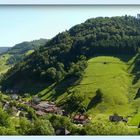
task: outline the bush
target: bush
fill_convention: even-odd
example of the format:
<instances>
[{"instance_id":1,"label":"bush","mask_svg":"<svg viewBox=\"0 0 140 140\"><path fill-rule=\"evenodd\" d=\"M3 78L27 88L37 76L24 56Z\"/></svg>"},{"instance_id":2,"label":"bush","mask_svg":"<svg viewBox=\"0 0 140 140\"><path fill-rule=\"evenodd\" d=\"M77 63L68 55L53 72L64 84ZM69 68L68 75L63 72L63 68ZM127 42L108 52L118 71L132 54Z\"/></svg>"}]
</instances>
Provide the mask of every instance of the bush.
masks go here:
<instances>
[{"instance_id":1,"label":"bush","mask_svg":"<svg viewBox=\"0 0 140 140\"><path fill-rule=\"evenodd\" d=\"M19 126L20 126L18 130L19 134L24 135L26 135L30 133L30 129L32 128L32 123L28 120L25 118L20 118L19 122Z\"/></svg>"},{"instance_id":2,"label":"bush","mask_svg":"<svg viewBox=\"0 0 140 140\"><path fill-rule=\"evenodd\" d=\"M9 115L1 109L0 110L0 126L8 127L10 124L9 119Z\"/></svg>"},{"instance_id":3,"label":"bush","mask_svg":"<svg viewBox=\"0 0 140 140\"><path fill-rule=\"evenodd\" d=\"M106 121L100 120L101 121L97 121L90 124L88 124L85 126L85 130L88 135L137 135L138 133L137 131L133 130L130 128L128 128L127 124L126 124L122 122L118 123L114 123Z\"/></svg>"},{"instance_id":4,"label":"bush","mask_svg":"<svg viewBox=\"0 0 140 140\"><path fill-rule=\"evenodd\" d=\"M32 127L29 132L30 135L54 135L54 130L51 124L48 120L44 120L42 119L40 120L38 119L34 121Z\"/></svg>"},{"instance_id":5,"label":"bush","mask_svg":"<svg viewBox=\"0 0 140 140\"><path fill-rule=\"evenodd\" d=\"M18 135L18 132L12 128L0 127L0 135Z\"/></svg>"}]
</instances>

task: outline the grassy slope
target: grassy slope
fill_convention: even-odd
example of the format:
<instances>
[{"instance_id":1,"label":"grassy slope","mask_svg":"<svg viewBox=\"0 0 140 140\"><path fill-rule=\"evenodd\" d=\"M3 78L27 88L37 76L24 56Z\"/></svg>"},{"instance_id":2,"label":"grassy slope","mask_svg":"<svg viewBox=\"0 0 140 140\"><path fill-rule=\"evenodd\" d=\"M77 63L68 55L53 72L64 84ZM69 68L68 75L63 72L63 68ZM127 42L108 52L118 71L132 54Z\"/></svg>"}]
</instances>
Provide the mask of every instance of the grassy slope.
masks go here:
<instances>
[{"instance_id":1,"label":"grassy slope","mask_svg":"<svg viewBox=\"0 0 140 140\"><path fill-rule=\"evenodd\" d=\"M7 61L10 57L10 55L8 54L4 54L0 56L0 74L5 73L10 67L10 65L7 65Z\"/></svg>"},{"instance_id":2,"label":"grassy slope","mask_svg":"<svg viewBox=\"0 0 140 140\"><path fill-rule=\"evenodd\" d=\"M131 112L130 106L128 102L128 98L129 88L131 85L131 77L127 72L127 65L119 60L119 59L111 57L95 57L97 58L90 59L88 62L88 68L86 69L84 77L79 86L76 87L85 98L84 103L87 107L90 103L92 107L92 102L91 102L95 95L97 90L99 89L102 91L103 95L101 103L97 104L94 108L89 109L89 112L100 113L113 113L126 114Z\"/></svg>"},{"instance_id":3,"label":"grassy slope","mask_svg":"<svg viewBox=\"0 0 140 140\"><path fill-rule=\"evenodd\" d=\"M133 78L131 74L129 74L127 70L129 66L125 63L120 60L120 59L113 57L99 56L101 57L96 57L89 60L88 62L88 66L83 77L83 78L80 83L76 86L71 86L65 90L63 88L64 86L59 89L60 90L64 91L64 92L60 94L61 93L57 91L55 86L49 87L40 92L39 95L44 99L56 99L56 102L60 102L66 100L67 97L70 96L66 91L70 90L71 91L77 91L79 95L80 96L84 96L84 100L82 103L87 109L88 107L88 113L91 114L103 114L118 113L123 115L127 115L133 112L133 108L132 108L130 103L129 102L129 93L130 95L132 84L131 86L132 80ZM97 89L101 90L103 94L102 101L95 106L93 108L92 105L93 99L96 94Z\"/></svg>"},{"instance_id":4,"label":"grassy slope","mask_svg":"<svg viewBox=\"0 0 140 140\"><path fill-rule=\"evenodd\" d=\"M2 55L0 55L0 74L2 74L6 73L9 68L11 68L11 65L9 65L8 66L7 61L12 55L11 55L7 53L6 53ZM28 51L23 55L27 56L34 52L34 50L30 50Z\"/></svg>"}]
</instances>

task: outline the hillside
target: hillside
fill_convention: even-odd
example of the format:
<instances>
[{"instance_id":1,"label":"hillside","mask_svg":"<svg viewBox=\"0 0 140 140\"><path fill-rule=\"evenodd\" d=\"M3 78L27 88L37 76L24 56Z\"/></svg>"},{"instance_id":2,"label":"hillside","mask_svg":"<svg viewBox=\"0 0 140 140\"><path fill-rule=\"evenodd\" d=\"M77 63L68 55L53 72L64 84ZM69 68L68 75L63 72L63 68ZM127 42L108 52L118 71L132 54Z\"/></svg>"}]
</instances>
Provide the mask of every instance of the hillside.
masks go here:
<instances>
[{"instance_id":1,"label":"hillside","mask_svg":"<svg viewBox=\"0 0 140 140\"><path fill-rule=\"evenodd\" d=\"M32 79L33 81L40 82L44 82L46 81L51 83L55 82L60 81L66 77L71 75L76 76L80 76L80 72L84 70L86 66L84 61L96 55L130 55L134 56L139 51L140 37L140 32L139 28L140 24L139 20L134 17L128 16L123 17L117 17L107 18L109 17L104 18L100 17L101 18L96 18L90 19L85 22L75 26L70 29L69 31L63 32L57 35L49 41L47 43L44 47L42 47L27 59L23 64L21 63L13 68L10 72L6 74L5 80L9 81L9 87L12 82L15 86L17 80L13 80L19 77L25 77L21 82L27 81L28 79ZM20 80L22 79L17 79Z\"/></svg>"},{"instance_id":2,"label":"hillside","mask_svg":"<svg viewBox=\"0 0 140 140\"><path fill-rule=\"evenodd\" d=\"M134 17L128 16L122 16L124 17L98 18L94 18L73 27L68 31L60 33L50 40L43 46L27 57L21 62L12 67L4 76L1 82L2 90L4 92L8 89L18 89L18 94L23 95L26 93L37 95L43 99L47 99L56 102L59 106L63 106L69 113L78 112L85 112L92 115L100 113L103 114L117 113L125 115L130 115L137 112L139 108L138 106L139 102L139 93L138 91L140 87L139 80L139 75L140 67L138 66L139 62L140 28L140 21Z\"/></svg>"},{"instance_id":3,"label":"hillside","mask_svg":"<svg viewBox=\"0 0 140 140\"><path fill-rule=\"evenodd\" d=\"M44 46L46 44L47 40L45 39L38 39L40 40L35 40L28 42L24 42L17 44L11 48L6 52L7 54L11 55L10 59L6 62L9 64L12 64L17 63L17 62L22 60L24 57L25 56L31 53L35 50L39 48L40 46Z\"/></svg>"},{"instance_id":4,"label":"hillside","mask_svg":"<svg viewBox=\"0 0 140 140\"><path fill-rule=\"evenodd\" d=\"M16 130L9 133L14 133L26 135L43 134L57 134L57 129L62 128L66 131L66 128L74 135L136 135L140 134L139 128L140 126L140 19L130 16L123 16L121 17L101 17L89 19L83 23L79 24L64 32L58 34L53 38L47 41L45 40L39 40L28 42L24 42L16 45L0 56L0 63L2 67L0 69L1 75L0 86L1 90L0 99L1 106L5 109L5 105L10 107L6 111L0 110L0 115L4 113L3 117L5 121L0 121L0 125L4 122L13 124L7 127L5 124L6 131L8 128ZM15 110L22 113L20 114L14 114ZM12 121L9 122L9 117ZM9 131L3 132L4 134ZM7 116L7 120L4 117Z\"/></svg>"},{"instance_id":5,"label":"hillside","mask_svg":"<svg viewBox=\"0 0 140 140\"><path fill-rule=\"evenodd\" d=\"M129 99L128 94L130 91L131 84L132 82L132 78L128 72L127 71L127 65L123 62L118 59L119 58L107 57L97 57L90 59L88 62L88 66L82 79L78 86L75 87L71 90L79 93L79 96L83 96L85 98L84 99L81 104L83 104L89 112L96 113L110 113L127 114L131 112L132 111L129 103ZM100 96L97 94L101 94Z\"/></svg>"},{"instance_id":6,"label":"hillside","mask_svg":"<svg viewBox=\"0 0 140 140\"><path fill-rule=\"evenodd\" d=\"M4 51L0 56L0 63L2 67L0 69L0 73L4 73L15 64L23 60L23 58L24 58L29 55L41 46L44 46L46 44L47 40L45 39L39 39L41 40L36 40L29 42L23 42L16 45L12 47L8 48L5 49L5 53Z\"/></svg>"},{"instance_id":7,"label":"hillside","mask_svg":"<svg viewBox=\"0 0 140 140\"><path fill-rule=\"evenodd\" d=\"M7 51L10 47L0 47L0 54L1 54Z\"/></svg>"},{"instance_id":8,"label":"hillside","mask_svg":"<svg viewBox=\"0 0 140 140\"><path fill-rule=\"evenodd\" d=\"M106 56L99 56L88 60L88 66L85 71L84 75L82 77L81 81L74 84L70 86L65 90L63 89L67 83L68 85L68 81L65 81L59 85L55 87L51 90L49 88L40 92L39 95L42 99L47 99L54 100L59 104L67 104L67 101L71 98L77 97L82 100L81 101L75 109L77 110L81 107L82 107L91 114L95 114L99 113L103 114L116 113L126 115L132 112L133 110L131 104L130 106L129 98L129 94L131 90L132 86L132 81L133 77L128 71L128 67L129 65L125 62L121 61L119 58ZM69 108L70 106L69 111L72 111L71 105L69 103ZM98 98L98 92L101 92L101 97L99 96ZM58 92L62 90L63 91L61 94Z\"/></svg>"}]
</instances>

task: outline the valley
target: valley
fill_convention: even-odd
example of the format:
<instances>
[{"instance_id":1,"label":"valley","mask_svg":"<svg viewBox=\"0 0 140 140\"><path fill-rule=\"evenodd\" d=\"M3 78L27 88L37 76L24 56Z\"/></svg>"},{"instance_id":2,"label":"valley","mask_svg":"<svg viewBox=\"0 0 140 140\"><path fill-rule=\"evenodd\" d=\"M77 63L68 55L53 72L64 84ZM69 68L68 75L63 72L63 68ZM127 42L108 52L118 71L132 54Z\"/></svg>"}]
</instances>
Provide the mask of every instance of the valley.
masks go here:
<instances>
[{"instance_id":1,"label":"valley","mask_svg":"<svg viewBox=\"0 0 140 140\"><path fill-rule=\"evenodd\" d=\"M51 39L41 39L28 42L22 42L12 47L0 55L0 134L23 135L140 135L140 51L139 47L140 43L140 20L131 16L122 16L120 17L101 17L89 19L82 23L74 26L68 30L58 34Z\"/></svg>"}]
</instances>

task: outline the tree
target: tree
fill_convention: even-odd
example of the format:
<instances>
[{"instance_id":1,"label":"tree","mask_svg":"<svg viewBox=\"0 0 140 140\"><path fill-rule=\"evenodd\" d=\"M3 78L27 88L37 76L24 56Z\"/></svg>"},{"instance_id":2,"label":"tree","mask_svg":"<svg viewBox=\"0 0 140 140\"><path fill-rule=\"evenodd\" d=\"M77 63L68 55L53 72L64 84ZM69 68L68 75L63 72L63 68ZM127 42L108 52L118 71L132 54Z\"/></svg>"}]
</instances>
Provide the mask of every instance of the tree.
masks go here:
<instances>
[{"instance_id":1,"label":"tree","mask_svg":"<svg viewBox=\"0 0 140 140\"><path fill-rule=\"evenodd\" d=\"M25 118L21 117L23 118L20 118L19 123L19 127L20 125L18 132L20 133L18 134L24 135L28 135L30 132L32 128L32 124L29 120L24 117Z\"/></svg>"},{"instance_id":2,"label":"tree","mask_svg":"<svg viewBox=\"0 0 140 140\"><path fill-rule=\"evenodd\" d=\"M10 124L9 120L10 118L8 114L1 109L0 110L0 126L3 126L8 127Z\"/></svg>"},{"instance_id":3,"label":"tree","mask_svg":"<svg viewBox=\"0 0 140 140\"><path fill-rule=\"evenodd\" d=\"M50 67L49 69L48 67L46 74L48 78L48 80L52 81L55 80L56 76L56 70L57 72L56 68L52 67Z\"/></svg>"},{"instance_id":4,"label":"tree","mask_svg":"<svg viewBox=\"0 0 140 140\"><path fill-rule=\"evenodd\" d=\"M82 104L82 102L84 99L84 97L79 94L78 91L74 91L71 96L68 97L65 103L65 109L69 111L70 112L74 112L72 111L76 110L79 111L77 110L84 111L85 108L84 107Z\"/></svg>"},{"instance_id":5,"label":"tree","mask_svg":"<svg viewBox=\"0 0 140 140\"><path fill-rule=\"evenodd\" d=\"M124 123L123 122L117 123L108 122L107 120L95 120L95 121L89 124L88 124L84 127L87 134L88 135L133 135L131 134L135 135L134 134L136 135L137 133L138 132L134 131L130 128Z\"/></svg>"},{"instance_id":6,"label":"tree","mask_svg":"<svg viewBox=\"0 0 140 140\"><path fill-rule=\"evenodd\" d=\"M54 135L54 130L51 124L48 120L38 119L34 121L32 129L30 131L30 135Z\"/></svg>"},{"instance_id":7,"label":"tree","mask_svg":"<svg viewBox=\"0 0 140 140\"><path fill-rule=\"evenodd\" d=\"M18 133L15 129L11 128L8 128L0 126L0 135L18 135Z\"/></svg>"}]
</instances>

